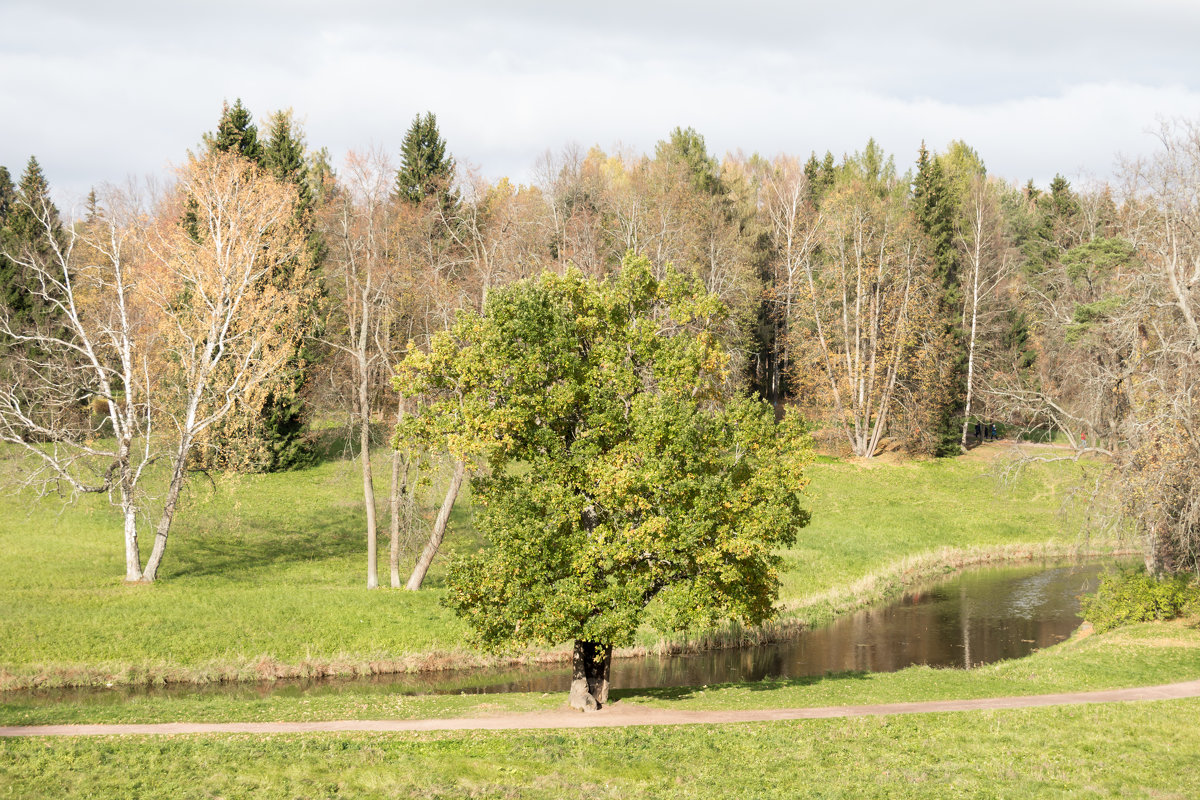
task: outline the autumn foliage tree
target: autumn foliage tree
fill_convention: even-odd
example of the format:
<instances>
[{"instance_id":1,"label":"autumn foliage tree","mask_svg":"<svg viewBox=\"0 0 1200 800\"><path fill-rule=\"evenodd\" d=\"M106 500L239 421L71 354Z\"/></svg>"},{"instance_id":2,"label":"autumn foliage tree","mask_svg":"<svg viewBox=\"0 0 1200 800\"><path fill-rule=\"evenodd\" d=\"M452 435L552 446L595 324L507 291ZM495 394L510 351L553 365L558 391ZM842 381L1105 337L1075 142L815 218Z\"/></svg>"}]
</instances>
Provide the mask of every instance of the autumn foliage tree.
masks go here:
<instances>
[{"instance_id":1,"label":"autumn foliage tree","mask_svg":"<svg viewBox=\"0 0 1200 800\"><path fill-rule=\"evenodd\" d=\"M292 360L262 385L263 391L241 397L238 404L257 403L257 408L240 408L206 431L195 458L206 467L244 471L275 471L299 467L311 461L310 447L305 435L307 416L303 392L314 353L304 345L315 334L321 293L316 290L317 272L325 247L316 228L315 196L309 180L303 132L289 110L270 115L264 137L239 99L233 106L225 105L215 131L203 137L206 151L236 155L296 191L295 223L307 240L305 279L314 286L297 287L298 295L309 299L305 324L293 329ZM295 272L285 266L263 276L262 280L274 282L278 291L291 292ZM205 233L193 202L189 201L184 212L187 229L197 240Z\"/></svg>"},{"instance_id":2,"label":"autumn foliage tree","mask_svg":"<svg viewBox=\"0 0 1200 800\"><path fill-rule=\"evenodd\" d=\"M145 575L149 581L155 578L186 472L190 452L207 430L238 408L254 414L266 401L280 372L295 355L316 289L308 278L310 259L306 234L296 219L297 190L264 174L255 165L234 154L215 152L191 157L181 171L178 186L180 202L194 202L200 237L162 215L148 247L152 255L144 284L161 322L161 343L158 348L161 406L178 436L173 450L171 478Z\"/></svg>"},{"instance_id":3,"label":"autumn foliage tree","mask_svg":"<svg viewBox=\"0 0 1200 800\"><path fill-rule=\"evenodd\" d=\"M513 284L493 293L483 314L462 313L451 330L435 337L429 352L413 351L401 366L397 388L430 397L425 413L400 427L400 437L435 442L486 471L473 481L482 512L476 519L490 546L451 565L449 603L469 622L478 641L489 648L574 641L572 705L584 709L607 703L612 648L628 643L643 622L667 630L706 626L727 618L755 625L770 616L778 587L779 546L790 543L809 518L800 501L809 449L798 420L790 415L778 425L770 406L727 388L729 358L716 336L726 312L723 304L695 281L669 269L657 280L648 260L629 256L618 273L601 282L571 270Z\"/></svg>"}]
</instances>

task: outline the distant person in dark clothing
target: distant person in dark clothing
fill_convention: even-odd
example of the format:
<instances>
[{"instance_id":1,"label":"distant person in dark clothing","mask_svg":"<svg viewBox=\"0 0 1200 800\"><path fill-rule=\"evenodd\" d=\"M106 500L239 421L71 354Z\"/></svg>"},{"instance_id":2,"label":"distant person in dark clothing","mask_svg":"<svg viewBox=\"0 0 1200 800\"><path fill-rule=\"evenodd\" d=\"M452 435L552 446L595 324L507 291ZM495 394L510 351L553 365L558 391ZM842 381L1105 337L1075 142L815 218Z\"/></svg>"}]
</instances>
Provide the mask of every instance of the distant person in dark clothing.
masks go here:
<instances>
[{"instance_id":1,"label":"distant person in dark clothing","mask_svg":"<svg viewBox=\"0 0 1200 800\"><path fill-rule=\"evenodd\" d=\"M982 430L980 422L977 421L974 426L974 431L975 437L977 441L982 441Z\"/></svg>"},{"instance_id":2,"label":"distant person in dark clothing","mask_svg":"<svg viewBox=\"0 0 1200 800\"><path fill-rule=\"evenodd\" d=\"M994 441L998 439L998 428L994 421L991 425L991 437Z\"/></svg>"}]
</instances>

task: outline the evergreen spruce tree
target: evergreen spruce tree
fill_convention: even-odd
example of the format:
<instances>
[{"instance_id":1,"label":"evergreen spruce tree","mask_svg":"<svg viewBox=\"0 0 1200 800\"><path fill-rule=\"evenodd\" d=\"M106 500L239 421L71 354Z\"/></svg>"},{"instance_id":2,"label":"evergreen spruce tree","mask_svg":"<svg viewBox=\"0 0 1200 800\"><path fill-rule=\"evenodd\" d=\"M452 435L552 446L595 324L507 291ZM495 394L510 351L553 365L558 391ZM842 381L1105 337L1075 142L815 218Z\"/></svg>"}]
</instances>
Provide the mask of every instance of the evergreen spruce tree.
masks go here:
<instances>
[{"instance_id":1,"label":"evergreen spruce tree","mask_svg":"<svg viewBox=\"0 0 1200 800\"><path fill-rule=\"evenodd\" d=\"M1042 192L1035 187L1032 180L1028 182L1024 193L1028 204L1029 218L1019 232L1017 239L1023 257L1022 270L1030 280L1039 286L1041 276L1046 267L1060 257L1070 245L1073 231L1078 224L1079 204L1067 178L1057 173L1050 184L1048 192Z\"/></svg>"},{"instance_id":2,"label":"evergreen spruce tree","mask_svg":"<svg viewBox=\"0 0 1200 800\"><path fill-rule=\"evenodd\" d=\"M252 115L243 105L239 97L232 106L225 102L216 131L205 135L203 143L213 151L236 153L249 160L261 164L263 159L263 150L258 140L257 129L252 120Z\"/></svg>"},{"instance_id":3,"label":"evergreen spruce tree","mask_svg":"<svg viewBox=\"0 0 1200 800\"><path fill-rule=\"evenodd\" d=\"M18 314L25 298L21 273L17 264L7 257L7 253L15 250L15 244L8 222L17 202L16 190L7 167L0 166L0 306L11 314ZM0 339L0 355L9 343Z\"/></svg>"},{"instance_id":4,"label":"evergreen spruce tree","mask_svg":"<svg viewBox=\"0 0 1200 800\"><path fill-rule=\"evenodd\" d=\"M304 138L290 111L280 111L270 117L267 140L262 145L262 165L278 181L291 183L296 187L299 200L296 211L299 223L306 232L312 263L311 276L319 276L326 249L315 223L315 194L310 182ZM302 389L307 381L311 365L319 355L314 348L301 341L294 363L289 364L292 378L290 383L271 395L264 409L266 413L265 427L272 439L272 461L267 469L276 470L299 466L311 462L312 454L303 435L306 418ZM321 291L309 313L310 324L309 341L318 334Z\"/></svg>"},{"instance_id":5,"label":"evergreen spruce tree","mask_svg":"<svg viewBox=\"0 0 1200 800\"><path fill-rule=\"evenodd\" d=\"M820 174L821 166L813 150L805 164L803 169L806 180L806 199L809 204L815 207L819 204L820 194L819 190L820 186Z\"/></svg>"},{"instance_id":6,"label":"evergreen spruce tree","mask_svg":"<svg viewBox=\"0 0 1200 800\"><path fill-rule=\"evenodd\" d=\"M49 185L36 158L31 156L18 186L14 190L7 169L0 180L0 206L4 206L0 219L0 235L3 250L23 258L48 258L52 255L46 229L47 220L53 235L58 235L61 229L58 211L51 200ZM50 314L47 304L37 298L30 280L20 266L4 256L0 261L0 299L10 315L10 324L15 328L30 328L46 322Z\"/></svg>"},{"instance_id":7,"label":"evergreen spruce tree","mask_svg":"<svg viewBox=\"0 0 1200 800\"><path fill-rule=\"evenodd\" d=\"M814 207L819 207L823 198L836 182L836 167L833 152L827 151L822 160L818 161L814 150L803 168L808 184L806 199Z\"/></svg>"},{"instance_id":8,"label":"evergreen spruce tree","mask_svg":"<svg viewBox=\"0 0 1200 800\"><path fill-rule=\"evenodd\" d=\"M0 164L0 227L4 226L9 214L14 206L16 201L16 189L12 181L10 171L5 167Z\"/></svg>"},{"instance_id":9,"label":"evergreen spruce tree","mask_svg":"<svg viewBox=\"0 0 1200 800\"><path fill-rule=\"evenodd\" d=\"M85 205L85 221L89 223L94 222L101 217L101 212L97 195L94 188L91 188L87 197Z\"/></svg>"},{"instance_id":10,"label":"evergreen spruce tree","mask_svg":"<svg viewBox=\"0 0 1200 800\"><path fill-rule=\"evenodd\" d=\"M961 300L957 279L957 253L954 241L955 201L950 192L939 159L930 157L923 141L919 151L917 165L918 169L913 188L913 199L919 221L928 238L935 267L935 280L943 292L939 300L945 312L955 313Z\"/></svg>"},{"instance_id":11,"label":"evergreen spruce tree","mask_svg":"<svg viewBox=\"0 0 1200 800\"><path fill-rule=\"evenodd\" d=\"M291 113L287 111L281 111L271 116L268 131L268 137L262 147L263 152L262 163L269 173L278 180L293 183L297 188L300 200L298 212L302 214L311 213L313 193L308 183L305 156L306 150L302 135L298 130Z\"/></svg>"},{"instance_id":12,"label":"evergreen spruce tree","mask_svg":"<svg viewBox=\"0 0 1200 800\"><path fill-rule=\"evenodd\" d=\"M440 196L445 210L449 210L456 204L457 198L450 192L450 185L454 179L455 161L447 154L445 141L438 130L436 116L430 111L423 116L417 115L406 133L401 147L402 163L396 177L396 193L399 198L413 204L420 204L426 197Z\"/></svg>"},{"instance_id":13,"label":"evergreen spruce tree","mask_svg":"<svg viewBox=\"0 0 1200 800\"><path fill-rule=\"evenodd\" d=\"M931 440L932 452L940 457L960 453L961 418L965 408L966 380L966 351L960 316L962 299L958 278L958 256L954 241L954 221L958 212L956 199L950 192L939 158L931 157L923 141L919 150L912 197L914 213L930 244L939 313L947 348L947 371L943 385L947 391L940 398L929 398L938 405L931 407L933 429Z\"/></svg>"}]
</instances>

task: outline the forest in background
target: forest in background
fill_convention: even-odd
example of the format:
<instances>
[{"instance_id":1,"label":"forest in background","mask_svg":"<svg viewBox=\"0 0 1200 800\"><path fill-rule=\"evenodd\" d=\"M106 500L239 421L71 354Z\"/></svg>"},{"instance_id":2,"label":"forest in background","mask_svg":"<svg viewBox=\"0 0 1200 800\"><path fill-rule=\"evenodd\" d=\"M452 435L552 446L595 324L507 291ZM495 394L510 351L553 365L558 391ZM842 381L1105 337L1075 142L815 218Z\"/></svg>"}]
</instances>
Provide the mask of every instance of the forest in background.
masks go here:
<instances>
[{"instance_id":1,"label":"forest in background","mask_svg":"<svg viewBox=\"0 0 1200 800\"><path fill-rule=\"evenodd\" d=\"M378 535L387 522L392 586L398 586L413 530L412 489L423 453L392 447L389 431L421 403L404 403L392 388L391 375L409 347L423 348L464 309L483 311L496 288L570 265L595 278L614 272L629 251L690 274L729 308L722 341L732 354L729 389L749 388L773 404L799 407L827 447L869 459L885 449L951 457L976 441L975 422L994 423L1061 443L1049 458L1101 457L1115 466L1095 489L1104 525L1131 521L1146 541L1148 564L1162 573L1200 570L1200 414L1194 394L1200 357L1200 132L1188 121L1164 124L1156 157L1126 165L1112 183L1076 188L1059 175L1045 190L988 176L982 156L963 141L897 158L870 141L852 155L714 156L693 129L675 129L648 154L569 147L542 157L531 185L489 180L455 162L432 113L415 118L397 155L365 149L334 166L327 151L310 146L291 112L269 114L261 131L240 101L228 106L168 185L92 191L78 219L62 220L35 158L17 180L0 167L0 438L28 452L28 484L62 493L107 492L126 515L127 580L154 580L182 486L195 470L269 471L301 467L313 457L313 426L343 420L354 428L361 457L373 586ZM376 499L369 451L384 446L392 453L389 497ZM440 540L463 473L457 471L420 562ZM143 566L137 539L149 529L155 538L149 561Z\"/></svg>"}]
</instances>

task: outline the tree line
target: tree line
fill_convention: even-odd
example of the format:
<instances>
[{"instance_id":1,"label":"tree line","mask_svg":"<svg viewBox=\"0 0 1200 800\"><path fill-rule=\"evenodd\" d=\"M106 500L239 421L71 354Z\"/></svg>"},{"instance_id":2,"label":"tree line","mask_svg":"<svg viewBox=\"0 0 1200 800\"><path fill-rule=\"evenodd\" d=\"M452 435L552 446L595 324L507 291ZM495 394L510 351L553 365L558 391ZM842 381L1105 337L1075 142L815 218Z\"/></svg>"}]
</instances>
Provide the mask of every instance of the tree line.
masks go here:
<instances>
[{"instance_id":1,"label":"tree line","mask_svg":"<svg viewBox=\"0 0 1200 800\"><path fill-rule=\"evenodd\" d=\"M1188 121L1164 125L1156 156L1126 164L1113 182L1079 189L1059 175L1044 189L991 177L981 156L964 142L918 151L904 170L873 141L844 155L712 155L698 131L677 127L648 153L567 147L539 158L531 185L488 179L454 160L431 112L414 118L396 158L378 149L353 152L335 166L325 150L310 146L291 112L270 114L262 131L240 101L225 107L216 125L159 192L109 188L91 193L80 217L62 221L34 158L17 183L0 167L1 350L0 437L29 454L24 480L46 491L109 493L124 512L128 581L155 579L180 492L189 474L202 469L269 471L301 467L313 458L313 420L337 418L354 425L367 516L368 586L378 586L379 535L386 516L391 586L420 587L472 462L462 447L400 442L378 430L408 429L446 395L394 391L393 376L468 312L483 314L501 288L550 272L598 281L620 274L628 252L642 256L656 280L676 271L695 280L727 309L711 332L728 355L728 379L774 404L801 411L827 445L866 459L892 447L916 454L950 457L975 444L972 422L990 421L1062 442L1041 458L1103 457L1112 461L1113 519L1132 521L1146 540L1149 563L1159 572L1200 569L1200 434L1195 392L1200 343L1200 250L1197 245L1200 133ZM440 450L451 454L453 477L431 530L419 530L413 497L418 469ZM136 541L145 519L148 469L168 463L149 562L142 566ZM372 452L390 451L388 498L375 498Z\"/></svg>"}]
</instances>

